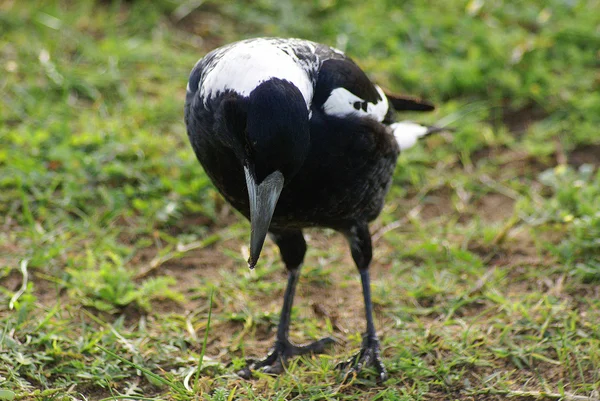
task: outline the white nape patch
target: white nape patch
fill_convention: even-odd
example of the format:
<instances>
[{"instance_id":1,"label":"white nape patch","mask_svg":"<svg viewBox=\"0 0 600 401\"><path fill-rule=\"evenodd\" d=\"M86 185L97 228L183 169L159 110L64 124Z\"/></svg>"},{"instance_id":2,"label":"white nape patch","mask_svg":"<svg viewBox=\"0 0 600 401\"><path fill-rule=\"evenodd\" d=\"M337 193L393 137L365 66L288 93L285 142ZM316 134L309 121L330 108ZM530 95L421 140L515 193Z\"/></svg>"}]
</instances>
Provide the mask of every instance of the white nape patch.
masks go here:
<instances>
[{"instance_id":1,"label":"white nape patch","mask_svg":"<svg viewBox=\"0 0 600 401\"><path fill-rule=\"evenodd\" d=\"M340 117L351 114L355 114L361 116L370 117L380 122L383 121L388 111L388 105L387 98L379 86L375 86L378 92L381 97L380 101L374 104L369 102L367 103L366 112L362 107L362 105L365 101L348 90L342 87L334 89L323 106L324 111L326 114L338 116ZM356 108L355 104L360 103L360 107Z\"/></svg>"},{"instance_id":2,"label":"white nape patch","mask_svg":"<svg viewBox=\"0 0 600 401\"><path fill-rule=\"evenodd\" d=\"M378 116L377 120L379 121L383 121L387 113L389 108L388 101L387 97L383 91L378 85L374 85L381 99L382 100L378 102L374 105L373 109L373 113L374 113Z\"/></svg>"},{"instance_id":3,"label":"white nape patch","mask_svg":"<svg viewBox=\"0 0 600 401\"><path fill-rule=\"evenodd\" d=\"M189 83L188 81L186 88L186 92L189 93L191 92Z\"/></svg>"},{"instance_id":4,"label":"white nape patch","mask_svg":"<svg viewBox=\"0 0 600 401\"><path fill-rule=\"evenodd\" d=\"M333 47L329 47L333 52L340 56L345 56L345 52L337 48ZM341 47L345 47L345 46L347 42L347 36L346 39L344 43L343 44L344 46L339 46Z\"/></svg>"},{"instance_id":5,"label":"white nape patch","mask_svg":"<svg viewBox=\"0 0 600 401\"><path fill-rule=\"evenodd\" d=\"M238 42L224 49L217 62L211 70L204 76L200 90L205 103L214 95L225 90L232 90L243 96L247 96L260 84L272 78L277 78L291 82L299 89L309 109L312 100L313 86L303 61L299 60L297 56L282 44L264 39L254 39L256 40Z\"/></svg>"},{"instance_id":6,"label":"white nape patch","mask_svg":"<svg viewBox=\"0 0 600 401\"><path fill-rule=\"evenodd\" d=\"M418 139L424 136L429 132L429 128L410 121L403 121L401 122L394 123L390 125L390 126L401 150L407 149L415 145Z\"/></svg>"}]
</instances>

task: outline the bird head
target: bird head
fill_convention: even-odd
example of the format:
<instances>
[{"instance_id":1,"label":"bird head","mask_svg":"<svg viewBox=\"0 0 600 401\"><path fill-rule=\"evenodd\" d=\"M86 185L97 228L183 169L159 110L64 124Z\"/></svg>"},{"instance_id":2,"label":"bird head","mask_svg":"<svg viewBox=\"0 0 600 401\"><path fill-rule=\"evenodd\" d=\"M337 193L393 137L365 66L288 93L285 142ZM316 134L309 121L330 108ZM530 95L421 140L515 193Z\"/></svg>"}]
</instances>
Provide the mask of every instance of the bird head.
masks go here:
<instances>
[{"instance_id":1,"label":"bird head","mask_svg":"<svg viewBox=\"0 0 600 401\"><path fill-rule=\"evenodd\" d=\"M240 139L243 144L243 164L249 198L251 230L249 267L253 269L259 258L281 191L293 178L301 168L309 149L310 141L308 108L300 90L289 81L273 78L258 85L245 99L226 105L229 110L225 116L232 135Z\"/></svg>"}]
</instances>

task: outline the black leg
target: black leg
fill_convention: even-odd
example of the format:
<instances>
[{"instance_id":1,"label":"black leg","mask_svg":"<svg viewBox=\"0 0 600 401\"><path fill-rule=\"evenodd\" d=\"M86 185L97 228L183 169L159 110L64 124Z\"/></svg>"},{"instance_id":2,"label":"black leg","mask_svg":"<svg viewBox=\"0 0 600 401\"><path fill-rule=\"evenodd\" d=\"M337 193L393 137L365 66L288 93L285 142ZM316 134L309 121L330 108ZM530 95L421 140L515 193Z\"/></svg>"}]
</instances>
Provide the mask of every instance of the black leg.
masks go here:
<instances>
[{"instance_id":1,"label":"black leg","mask_svg":"<svg viewBox=\"0 0 600 401\"><path fill-rule=\"evenodd\" d=\"M263 372L276 374L281 372L287 359L293 356L309 353L322 353L328 345L334 343L333 339L328 337L306 345L296 345L290 342L288 338L292 307L296 288L300 272L300 267L303 261L306 250L306 243L300 230L275 232L271 236L278 246L283 260L288 271L288 277L276 340L274 346L267 356L260 360L249 360L247 366L237 374L242 377L247 378L251 377L253 370L262 369Z\"/></svg>"},{"instance_id":2,"label":"black leg","mask_svg":"<svg viewBox=\"0 0 600 401\"><path fill-rule=\"evenodd\" d=\"M368 338L377 340L376 332L373 320L373 310L371 297L370 282L369 269L365 269L360 271L363 295L365 305L366 323L366 334Z\"/></svg>"},{"instance_id":3,"label":"black leg","mask_svg":"<svg viewBox=\"0 0 600 401\"><path fill-rule=\"evenodd\" d=\"M281 314L277 332L277 341L284 342L288 339L292 307L297 283L299 277L300 269L299 267L294 269L288 269L288 280L285 292Z\"/></svg>"},{"instance_id":4,"label":"black leg","mask_svg":"<svg viewBox=\"0 0 600 401\"><path fill-rule=\"evenodd\" d=\"M360 273L365 306L366 324L366 332L363 336L361 351L347 361L339 364L338 368L347 369L346 378L357 374L366 366L372 366L377 370L379 382L384 382L387 378L387 372L380 356L379 342L374 325L369 273L368 269L372 258L372 250L371 237L366 223L359 223L351 228L345 233L350 245L352 256Z\"/></svg>"}]
</instances>

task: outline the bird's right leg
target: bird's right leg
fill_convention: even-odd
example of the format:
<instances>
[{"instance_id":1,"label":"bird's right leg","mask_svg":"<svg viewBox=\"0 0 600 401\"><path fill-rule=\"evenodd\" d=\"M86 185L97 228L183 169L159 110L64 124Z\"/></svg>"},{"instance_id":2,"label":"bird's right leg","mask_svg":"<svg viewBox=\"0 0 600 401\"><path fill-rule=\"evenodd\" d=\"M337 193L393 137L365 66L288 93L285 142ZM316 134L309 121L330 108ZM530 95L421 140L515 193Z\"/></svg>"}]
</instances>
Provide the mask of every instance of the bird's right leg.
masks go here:
<instances>
[{"instance_id":1,"label":"bird's right leg","mask_svg":"<svg viewBox=\"0 0 600 401\"><path fill-rule=\"evenodd\" d=\"M288 281L284 296L284 300L277 332L275 344L266 357L258 360L248 360L247 366L237 374L248 379L254 370L261 369L265 372L275 374L282 372L286 360L291 357L308 353L322 353L328 345L335 341L328 337L306 345L295 345L289 339L289 329L294 295L300 272L300 267L303 261L306 250L306 243L300 230L271 232L271 236L278 246L283 260L288 271Z\"/></svg>"},{"instance_id":2,"label":"bird's right leg","mask_svg":"<svg viewBox=\"0 0 600 401\"><path fill-rule=\"evenodd\" d=\"M373 319L373 309L371 295L369 271L369 267L372 257L372 244L367 222L362 222L354 225L345 233L350 245L352 256L360 273L365 306L366 328L366 332L363 336L363 340L361 350L354 356L348 360L339 364L338 367L346 370L346 379L347 379L360 373L363 367L368 366L374 367L378 375L378 381L382 382L388 379L387 372L380 355L380 345L376 332Z\"/></svg>"}]
</instances>

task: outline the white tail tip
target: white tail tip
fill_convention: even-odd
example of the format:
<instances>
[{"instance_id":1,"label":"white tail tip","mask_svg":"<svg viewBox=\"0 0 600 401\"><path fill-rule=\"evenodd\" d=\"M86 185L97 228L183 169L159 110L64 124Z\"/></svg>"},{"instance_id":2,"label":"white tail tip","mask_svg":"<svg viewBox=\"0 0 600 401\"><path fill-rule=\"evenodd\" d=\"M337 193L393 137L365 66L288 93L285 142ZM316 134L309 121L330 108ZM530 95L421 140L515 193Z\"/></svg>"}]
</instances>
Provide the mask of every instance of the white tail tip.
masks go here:
<instances>
[{"instance_id":1,"label":"white tail tip","mask_svg":"<svg viewBox=\"0 0 600 401\"><path fill-rule=\"evenodd\" d=\"M418 139L430 133L430 128L413 122L407 121L403 121L401 122L394 123L390 125L390 126L401 150L407 149L415 145Z\"/></svg>"}]
</instances>

